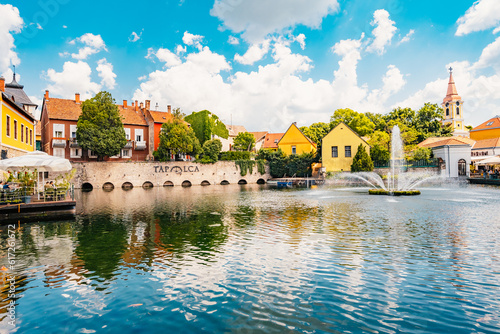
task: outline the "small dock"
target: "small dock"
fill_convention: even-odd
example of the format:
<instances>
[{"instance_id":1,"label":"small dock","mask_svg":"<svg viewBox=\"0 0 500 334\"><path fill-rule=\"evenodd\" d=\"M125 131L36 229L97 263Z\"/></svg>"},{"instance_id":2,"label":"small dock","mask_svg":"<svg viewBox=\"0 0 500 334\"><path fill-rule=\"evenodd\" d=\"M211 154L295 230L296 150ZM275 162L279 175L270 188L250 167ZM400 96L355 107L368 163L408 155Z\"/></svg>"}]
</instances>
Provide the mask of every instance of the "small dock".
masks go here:
<instances>
[{"instance_id":1,"label":"small dock","mask_svg":"<svg viewBox=\"0 0 500 334\"><path fill-rule=\"evenodd\" d=\"M1 224L5 224L14 221L22 220L23 222L28 221L33 221L57 219L63 219L71 217L74 217L75 213L76 201L70 200L64 200L60 201L42 202L23 203L3 205L0 206L0 218Z\"/></svg>"}]
</instances>

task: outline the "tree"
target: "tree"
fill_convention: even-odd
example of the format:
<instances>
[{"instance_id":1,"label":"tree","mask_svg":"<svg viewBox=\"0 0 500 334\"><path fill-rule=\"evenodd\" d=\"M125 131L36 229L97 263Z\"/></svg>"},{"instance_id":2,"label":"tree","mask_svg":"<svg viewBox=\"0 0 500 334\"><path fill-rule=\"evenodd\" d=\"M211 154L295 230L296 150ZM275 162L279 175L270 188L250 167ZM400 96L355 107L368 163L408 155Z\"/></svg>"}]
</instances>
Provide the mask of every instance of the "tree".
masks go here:
<instances>
[{"instance_id":1,"label":"tree","mask_svg":"<svg viewBox=\"0 0 500 334\"><path fill-rule=\"evenodd\" d=\"M372 160L366 151L365 147L361 143L358 147L358 148L357 152L353 160L353 162L351 166L351 172L369 171L373 171L374 165L373 167L373 162Z\"/></svg>"},{"instance_id":2,"label":"tree","mask_svg":"<svg viewBox=\"0 0 500 334\"><path fill-rule=\"evenodd\" d=\"M308 127L301 127L300 130L309 138L314 142L317 144L317 151L318 159L321 155L322 139L330 132L331 128L331 127L330 123L318 122L314 123Z\"/></svg>"},{"instance_id":3,"label":"tree","mask_svg":"<svg viewBox=\"0 0 500 334\"><path fill-rule=\"evenodd\" d=\"M374 123L376 132L377 131L387 131L387 123L384 118L384 116L380 114L367 112L367 113L364 114Z\"/></svg>"},{"instance_id":4,"label":"tree","mask_svg":"<svg viewBox=\"0 0 500 334\"><path fill-rule=\"evenodd\" d=\"M432 150L433 149L429 148L419 147L413 151L408 160L412 160L417 161L421 160L430 161L433 155Z\"/></svg>"},{"instance_id":5,"label":"tree","mask_svg":"<svg viewBox=\"0 0 500 334\"><path fill-rule=\"evenodd\" d=\"M369 145L373 147L376 146L385 147L388 151L390 148L391 137L388 133L384 131L375 131L371 136L369 140L368 141Z\"/></svg>"},{"instance_id":6,"label":"tree","mask_svg":"<svg viewBox=\"0 0 500 334\"><path fill-rule=\"evenodd\" d=\"M212 139L214 140L209 140L204 143L202 149L203 158L201 160L202 163L214 163L218 161L218 158L222 148L222 144L220 140L218 139Z\"/></svg>"},{"instance_id":7,"label":"tree","mask_svg":"<svg viewBox=\"0 0 500 334\"><path fill-rule=\"evenodd\" d=\"M212 139L212 136L215 135L225 139L228 139L229 133L226 127L222 121L214 114L207 110L202 110L204 111L195 112L185 117L186 121L191 124L191 127L194 131L201 145L202 145L208 140Z\"/></svg>"},{"instance_id":8,"label":"tree","mask_svg":"<svg viewBox=\"0 0 500 334\"><path fill-rule=\"evenodd\" d=\"M120 114L114 100L109 92L101 91L94 97L83 102L81 107L82 111L77 123L76 139L83 150L92 150L97 156L100 161L106 156L114 156L119 154L122 148L126 145L127 141Z\"/></svg>"},{"instance_id":9,"label":"tree","mask_svg":"<svg viewBox=\"0 0 500 334\"><path fill-rule=\"evenodd\" d=\"M337 109L331 117L330 125L332 129L333 128L338 125L341 121L348 125L348 126L360 136L364 136L373 132L375 128L375 124L363 113L359 113L350 109Z\"/></svg>"},{"instance_id":10,"label":"tree","mask_svg":"<svg viewBox=\"0 0 500 334\"><path fill-rule=\"evenodd\" d=\"M177 108L174 112L174 118L169 122L163 124L159 135L160 139L159 147L154 153L155 158L161 161L169 161L171 154L176 154L187 153L195 156L201 151L199 142L193 130L188 126L186 122L182 120L182 115Z\"/></svg>"},{"instance_id":11,"label":"tree","mask_svg":"<svg viewBox=\"0 0 500 334\"><path fill-rule=\"evenodd\" d=\"M235 150L242 151L251 151L255 143L255 139L254 135L248 132L240 132L235 138L233 142Z\"/></svg>"},{"instance_id":12,"label":"tree","mask_svg":"<svg viewBox=\"0 0 500 334\"><path fill-rule=\"evenodd\" d=\"M388 149L384 146L379 145L375 145L371 147L370 152L370 156L372 160L373 161L382 162L386 162L390 160L390 153Z\"/></svg>"}]
</instances>

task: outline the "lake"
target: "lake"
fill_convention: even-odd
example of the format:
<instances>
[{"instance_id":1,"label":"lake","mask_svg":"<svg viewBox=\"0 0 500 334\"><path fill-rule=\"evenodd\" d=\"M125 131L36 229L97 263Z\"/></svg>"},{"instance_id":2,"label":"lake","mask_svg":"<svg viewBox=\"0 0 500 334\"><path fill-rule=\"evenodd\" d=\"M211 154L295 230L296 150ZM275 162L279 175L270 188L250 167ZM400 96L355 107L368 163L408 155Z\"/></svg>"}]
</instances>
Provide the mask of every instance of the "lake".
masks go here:
<instances>
[{"instance_id":1,"label":"lake","mask_svg":"<svg viewBox=\"0 0 500 334\"><path fill-rule=\"evenodd\" d=\"M0 307L0 332L5 333L273 333L472 333L499 333L500 326L500 188L448 184L420 189L423 195L412 197L369 196L366 188L342 188L325 186L312 189L277 190L257 185L164 188L78 192L77 214L74 220L1 226L0 263L4 282ZM9 304L11 288L16 294L14 307ZM8 254L9 243L15 246L15 254ZM7 271L10 259L14 259L12 271Z\"/></svg>"}]
</instances>

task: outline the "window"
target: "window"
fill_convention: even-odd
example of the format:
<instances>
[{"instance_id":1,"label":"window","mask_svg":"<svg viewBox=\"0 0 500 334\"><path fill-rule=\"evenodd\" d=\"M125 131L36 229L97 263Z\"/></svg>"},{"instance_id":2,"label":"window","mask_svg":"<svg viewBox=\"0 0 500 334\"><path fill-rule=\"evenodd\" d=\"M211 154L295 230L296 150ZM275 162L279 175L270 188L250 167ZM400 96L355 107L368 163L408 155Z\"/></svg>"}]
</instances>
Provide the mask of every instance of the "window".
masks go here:
<instances>
[{"instance_id":1,"label":"window","mask_svg":"<svg viewBox=\"0 0 500 334\"><path fill-rule=\"evenodd\" d=\"M140 142L143 141L144 136L143 135L143 129L135 129L135 138L136 142Z\"/></svg>"},{"instance_id":2,"label":"window","mask_svg":"<svg viewBox=\"0 0 500 334\"><path fill-rule=\"evenodd\" d=\"M75 139L76 138L76 134L77 126L75 125L70 125L70 134L71 138Z\"/></svg>"},{"instance_id":3,"label":"window","mask_svg":"<svg viewBox=\"0 0 500 334\"><path fill-rule=\"evenodd\" d=\"M296 147L294 144L292 147L292 154L296 154Z\"/></svg>"},{"instance_id":4,"label":"window","mask_svg":"<svg viewBox=\"0 0 500 334\"><path fill-rule=\"evenodd\" d=\"M28 129L27 125L25 131L26 131L25 134L26 143L29 144Z\"/></svg>"},{"instance_id":5,"label":"window","mask_svg":"<svg viewBox=\"0 0 500 334\"><path fill-rule=\"evenodd\" d=\"M345 146L345 157L351 157L351 146Z\"/></svg>"},{"instance_id":6,"label":"window","mask_svg":"<svg viewBox=\"0 0 500 334\"><path fill-rule=\"evenodd\" d=\"M21 124L21 142L24 142L24 124Z\"/></svg>"},{"instance_id":7,"label":"window","mask_svg":"<svg viewBox=\"0 0 500 334\"><path fill-rule=\"evenodd\" d=\"M129 149L122 149L122 158L131 158L130 151Z\"/></svg>"},{"instance_id":8,"label":"window","mask_svg":"<svg viewBox=\"0 0 500 334\"><path fill-rule=\"evenodd\" d=\"M79 148L71 148L70 151L70 157L73 158L81 158L82 154L82 150Z\"/></svg>"},{"instance_id":9,"label":"window","mask_svg":"<svg viewBox=\"0 0 500 334\"><path fill-rule=\"evenodd\" d=\"M65 158L65 149L63 148L53 148L53 156L64 158Z\"/></svg>"},{"instance_id":10,"label":"window","mask_svg":"<svg viewBox=\"0 0 500 334\"><path fill-rule=\"evenodd\" d=\"M130 128L124 128L127 141L128 139L129 141L131 137L130 132Z\"/></svg>"},{"instance_id":11,"label":"window","mask_svg":"<svg viewBox=\"0 0 500 334\"><path fill-rule=\"evenodd\" d=\"M449 116L449 108L446 108L446 116Z\"/></svg>"},{"instance_id":12,"label":"window","mask_svg":"<svg viewBox=\"0 0 500 334\"><path fill-rule=\"evenodd\" d=\"M331 153L333 158L334 158L338 157L338 146L332 146L331 149Z\"/></svg>"},{"instance_id":13,"label":"window","mask_svg":"<svg viewBox=\"0 0 500 334\"><path fill-rule=\"evenodd\" d=\"M459 115L460 115L460 109L458 106L456 109L456 114Z\"/></svg>"},{"instance_id":14,"label":"window","mask_svg":"<svg viewBox=\"0 0 500 334\"><path fill-rule=\"evenodd\" d=\"M492 124L495 122L489 122L485 125L488 126L494 125Z\"/></svg>"},{"instance_id":15,"label":"window","mask_svg":"<svg viewBox=\"0 0 500 334\"><path fill-rule=\"evenodd\" d=\"M10 117L8 114L6 117L6 135L10 137Z\"/></svg>"},{"instance_id":16,"label":"window","mask_svg":"<svg viewBox=\"0 0 500 334\"><path fill-rule=\"evenodd\" d=\"M97 156L93 151L89 150L88 149L88 154L89 158L97 158Z\"/></svg>"},{"instance_id":17,"label":"window","mask_svg":"<svg viewBox=\"0 0 500 334\"><path fill-rule=\"evenodd\" d=\"M14 120L14 139L18 140L17 139L17 120Z\"/></svg>"},{"instance_id":18,"label":"window","mask_svg":"<svg viewBox=\"0 0 500 334\"><path fill-rule=\"evenodd\" d=\"M55 133L54 137L58 138L62 138L63 136L63 132L61 131L55 131Z\"/></svg>"},{"instance_id":19,"label":"window","mask_svg":"<svg viewBox=\"0 0 500 334\"><path fill-rule=\"evenodd\" d=\"M30 142L29 141L30 145L33 145L33 138L32 133L33 133L32 129L29 130L30 138L29 136L30 140L29 138Z\"/></svg>"},{"instance_id":20,"label":"window","mask_svg":"<svg viewBox=\"0 0 500 334\"><path fill-rule=\"evenodd\" d=\"M65 125L63 124L54 124L53 127L53 133L54 133L53 137L58 138L64 138L64 129Z\"/></svg>"}]
</instances>

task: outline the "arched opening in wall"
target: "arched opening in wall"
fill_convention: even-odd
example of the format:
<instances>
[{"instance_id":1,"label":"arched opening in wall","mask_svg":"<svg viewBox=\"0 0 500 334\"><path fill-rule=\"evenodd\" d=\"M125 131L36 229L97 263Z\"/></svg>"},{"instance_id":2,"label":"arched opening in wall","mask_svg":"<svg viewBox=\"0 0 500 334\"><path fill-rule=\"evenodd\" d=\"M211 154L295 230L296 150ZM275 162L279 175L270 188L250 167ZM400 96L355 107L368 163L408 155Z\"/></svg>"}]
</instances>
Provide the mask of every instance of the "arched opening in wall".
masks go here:
<instances>
[{"instance_id":1,"label":"arched opening in wall","mask_svg":"<svg viewBox=\"0 0 500 334\"><path fill-rule=\"evenodd\" d=\"M186 180L187 181L183 181L182 183L182 187L190 187L192 186L191 182Z\"/></svg>"},{"instance_id":2,"label":"arched opening in wall","mask_svg":"<svg viewBox=\"0 0 500 334\"><path fill-rule=\"evenodd\" d=\"M247 181L243 179L242 179L238 181L238 184L241 185L246 185L247 183Z\"/></svg>"},{"instance_id":3,"label":"arched opening in wall","mask_svg":"<svg viewBox=\"0 0 500 334\"><path fill-rule=\"evenodd\" d=\"M266 184L266 181L265 180L261 178L262 179L258 179L257 182L257 184L262 185L262 184Z\"/></svg>"},{"instance_id":4,"label":"arched opening in wall","mask_svg":"<svg viewBox=\"0 0 500 334\"><path fill-rule=\"evenodd\" d=\"M204 180L204 181L201 182L201 186L207 186L211 185L209 181Z\"/></svg>"},{"instance_id":5,"label":"arched opening in wall","mask_svg":"<svg viewBox=\"0 0 500 334\"><path fill-rule=\"evenodd\" d=\"M173 187L174 185L172 181L167 181L162 185L165 187Z\"/></svg>"},{"instance_id":6,"label":"arched opening in wall","mask_svg":"<svg viewBox=\"0 0 500 334\"><path fill-rule=\"evenodd\" d=\"M458 176L465 176L467 175L467 171L466 168L467 164L465 160L464 159L460 159L458 162Z\"/></svg>"},{"instance_id":7,"label":"arched opening in wall","mask_svg":"<svg viewBox=\"0 0 500 334\"><path fill-rule=\"evenodd\" d=\"M134 187L132 183L128 182L126 182L122 184L122 189L125 190L129 190L133 188Z\"/></svg>"},{"instance_id":8,"label":"arched opening in wall","mask_svg":"<svg viewBox=\"0 0 500 334\"><path fill-rule=\"evenodd\" d=\"M114 185L110 182L106 182L103 186L104 187L102 187L104 191L109 192L113 190L114 189Z\"/></svg>"},{"instance_id":9,"label":"arched opening in wall","mask_svg":"<svg viewBox=\"0 0 500 334\"><path fill-rule=\"evenodd\" d=\"M153 183L148 181L146 182L141 186L145 189L150 189L154 187Z\"/></svg>"},{"instance_id":10,"label":"arched opening in wall","mask_svg":"<svg viewBox=\"0 0 500 334\"><path fill-rule=\"evenodd\" d=\"M82 191L85 192L89 192L93 190L93 188L92 184L88 183L83 183L82 186Z\"/></svg>"},{"instance_id":11,"label":"arched opening in wall","mask_svg":"<svg viewBox=\"0 0 500 334\"><path fill-rule=\"evenodd\" d=\"M219 184L224 185L229 185L229 182L226 180L224 180Z\"/></svg>"}]
</instances>

